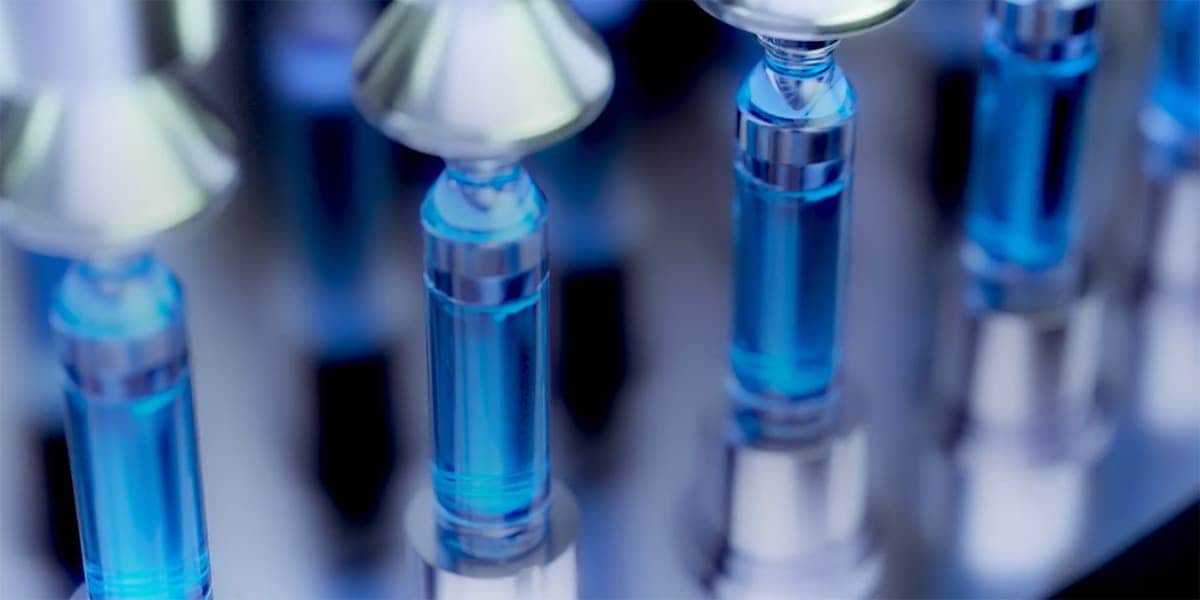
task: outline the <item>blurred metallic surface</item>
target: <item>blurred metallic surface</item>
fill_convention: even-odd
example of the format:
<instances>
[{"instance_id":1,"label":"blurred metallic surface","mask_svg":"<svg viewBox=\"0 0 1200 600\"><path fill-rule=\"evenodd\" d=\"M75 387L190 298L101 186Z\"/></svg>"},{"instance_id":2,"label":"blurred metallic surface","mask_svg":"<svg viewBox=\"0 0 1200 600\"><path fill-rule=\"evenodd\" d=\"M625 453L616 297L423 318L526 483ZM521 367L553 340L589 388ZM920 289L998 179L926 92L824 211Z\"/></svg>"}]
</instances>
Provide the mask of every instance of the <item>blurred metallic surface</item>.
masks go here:
<instances>
[{"instance_id":1,"label":"blurred metallic surface","mask_svg":"<svg viewBox=\"0 0 1200 600\"><path fill-rule=\"evenodd\" d=\"M877 587L883 566L877 529L873 528L867 505L867 432L862 425L860 413L845 405L832 426L818 425L810 437L778 444L746 439L732 414L727 426L721 460L710 473L702 473L698 476L715 480L701 485L708 488L691 497L698 503L716 503L715 514L697 514L694 529L707 535L693 535L693 540L680 540L682 547L699 542L709 556L701 557L705 586L715 597L728 599L802 597L827 598L866 598ZM715 435L709 442L721 441Z\"/></svg>"},{"instance_id":2,"label":"blurred metallic surface","mask_svg":"<svg viewBox=\"0 0 1200 600\"><path fill-rule=\"evenodd\" d=\"M153 77L100 86L68 95L47 91L28 96L0 99L0 225L25 246L46 254L79 257L122 252L144 245L202 213L218 209L237 174L232 135L225 125L199 102L187 86L169 79Z\"/></svg>"},{"instance_id":3,"label":"blurred metallic surface","mask_svg":"<svg viewBox=\"0 0 1200 600\"><path fill-rule=\"evenodd\" d=\"M214 0L42 0L1 0L0 5L0 93L35 93L50 88L63 91L125 81L180 63L202 63L212 55L218 44L221 3Z\"/></svg>"},{"instance_id":4,"label":"blurred metallic surface","mask_svg":"<svg viewBox=\"0 0 1200 600\"><path fill-rule=\"evenodd\" d=\"M515 159L570 136L595 119L607 101L613 86L612 64L605 46L563 0L482 0L474 2L446 2L434 0L397 0L384 12L361 45L355 57L354 71L357 101L365 116L406 146L449 159Z\"/></svg>"},{"instance_id":5,"label":"blurred metallic surface","mask_svg":"<svg viewBox=\"0 0 1200 600\"><path fill-rule=\"evenodd\" d=\"M789 39L830 39L860 33L879 26L896 17L913 4L916 0L841 0L834 2L813 0L695 0L703 9L730 25L759 35Z\"/></svg>"},{"instance_id":6,"label":"blurred metallic surface","mask_svg":"<svg viewBox=\"0 0 1200 600\"><path fill-rule=\"evenodd\" d=\"M937 349L934 391L945 422L947 441L957 453L990 455L1008 452L1037 455L1041 460L1072 460L1089 461L1101 452L1111 433L1112 401L1111 378L1101 375L1101 343L1104 297L1101 290L1090 290L1053 307L1029 311L992 311L973 300L969 292L957 294L941 309L946 321Z\"/></svg>"}]
</instances>

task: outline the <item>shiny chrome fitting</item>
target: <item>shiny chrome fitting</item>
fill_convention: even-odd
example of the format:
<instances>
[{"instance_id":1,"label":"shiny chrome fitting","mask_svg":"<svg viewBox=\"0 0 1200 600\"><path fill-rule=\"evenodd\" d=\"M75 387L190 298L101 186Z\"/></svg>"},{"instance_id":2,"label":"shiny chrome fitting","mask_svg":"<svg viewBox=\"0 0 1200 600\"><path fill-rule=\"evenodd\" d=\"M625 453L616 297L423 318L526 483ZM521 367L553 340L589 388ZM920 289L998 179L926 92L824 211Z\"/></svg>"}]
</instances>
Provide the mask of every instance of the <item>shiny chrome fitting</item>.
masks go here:
<instances>
[{"instance_id":1,"label":"shiny chrome fitting","mask_svg":"<svg viewBox=\"0 0 1200 600\"><path fill-rule=\"evenodd\" d=\"M744 435L736 419L728 423L717 474L701 480L700 512L693 515L701 535L701 554L696 565L702 584L717 598L770 597L865 597L873 591L881 574L883 561L867 499L867 432L853 404L840 403L828 425L792 442L754 440Z\"/></svg>"},{"instance_id":2,"label":"shiny chrome fitting","mask_svg":"<svg viewBox=\"0 0 1200 600\"><path fill-rule=\"evenodd\" d=\"M998 39L1013 52L1034 60L1068 60L1091 52L1096 43L1097 0L992 0L989 6L989 17L987 24L989 36Z\"/></svg>"},{"instance_id":3,"label":"shiny chrome fitting","mask_svg":"<svg viewBox=\"0 0 1200 600\"><path fill-rule=\"evenodd\" d=\"M757 179L769 185L790 190L819 188L839 180L848 169L854 150L854 119L846 120L833 127L825 129L804 128L770 123L739 110L736 125L736 146L741 167Z\"/></svg>"},{"instance_id":4,"label":"shiny chrome fitting","mask_svg":"<svg viewBox=\"0 0 1200 600\"><path fill-rule=\"evenodd\" d=\"M548 275L548 241L544 219L536 231L513 241L493 243L483 243L426 235L426 284L453 299L471 305L498 305L525 297L533 293L545 282Z\"/></svg>"}]
</instances>

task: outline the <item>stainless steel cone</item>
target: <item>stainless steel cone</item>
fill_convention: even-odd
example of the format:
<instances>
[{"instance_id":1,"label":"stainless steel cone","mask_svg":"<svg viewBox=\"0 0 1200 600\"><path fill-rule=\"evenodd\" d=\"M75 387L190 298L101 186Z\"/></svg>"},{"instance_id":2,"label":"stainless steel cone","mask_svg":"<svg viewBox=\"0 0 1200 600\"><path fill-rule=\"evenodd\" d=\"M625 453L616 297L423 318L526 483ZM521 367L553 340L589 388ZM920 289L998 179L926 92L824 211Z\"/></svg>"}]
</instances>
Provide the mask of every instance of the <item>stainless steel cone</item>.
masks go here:
<instances>
[{"instance_id":1,"label":"stainless steel cone","mask_svg":"<svg viewBox=\"0 0 1200 600\"><path fill-rule=\"evenodd\" d=\"M612 64L603 43L562 0L397 0L386 10L357 51L354 63L355 94L361 112L390 136L415 149L449 159L515 159L572 135L593 120L604 107L613 86Z\"/></svg>"},{"instance_id":2,"label":"stainless steel cone","mask_svg":"<svg viewBox=\"0 0 1200 600\"><path fill-rule=\"evenodd\" d=\"M36 93L53 88L63 92L73 89L130 80L174 66L204 63L213 54L219 38L220 3L215 0L0 0L0 94Z\"/></svg>"},{"instance_id":3,"label":"stainless steel cone","mask_svg":"<svg viewBox=\"0 0 1200 600\"><path fill-rule=\"evenodd\" d=\"M188 89L168 78L146 77L123 84L78 90L68 95L49 92L0 100L0 226L25 247L48 254L81 258L124 252L149 244L159 235L218 207L237 174L231 131L200 104Z\"/></svg>"},{"instance_id":4,"label":"stainless steel cone","mask_svg":"<svg viewBox=\"0 0 1200 600\"><path fill-rule=\"evenodd\" d=\"M892 20L913 4L916 0L694 0L706 11L730 25L755 34L788 39L808 40L838 38L866 31Z\"/></svg>"}]
</instances>

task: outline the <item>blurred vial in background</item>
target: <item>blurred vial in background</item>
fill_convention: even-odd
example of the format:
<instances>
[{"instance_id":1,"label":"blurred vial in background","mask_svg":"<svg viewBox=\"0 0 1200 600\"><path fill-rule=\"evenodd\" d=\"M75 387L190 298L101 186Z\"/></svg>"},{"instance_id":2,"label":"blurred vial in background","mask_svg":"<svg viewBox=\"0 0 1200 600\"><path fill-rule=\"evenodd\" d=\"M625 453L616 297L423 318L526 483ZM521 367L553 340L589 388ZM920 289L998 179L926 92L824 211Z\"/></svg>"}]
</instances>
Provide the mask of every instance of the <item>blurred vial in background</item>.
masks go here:
<instances>
[{"instance_id":1,"label":"blurred vial in background","mask_svg":"<svg viewBox=\"0 0 1200 600\"><path fill-rule=\"evenodd\" d=\"M364 35L375 11L369 3L323 1L271 6L264 20L263 75L273 110L267 114L272 152L272 183L294 220L310 277L309 327L321 354L347 356L373 351L380 336L376 309L370 304L367 287L368 252L385 202L390 201L393 190L387 140L367 124L355 110L350 87L351 60L356 42Z\"/></svg>"},{"instance_id":2,"label":"blurred vial in background","mask_svg":"<svg viewBox=\"0 0 1200 600\"><path fill-rule=\"evenodd\" d=\"M983 2L927 2L916 5L911 15L898 25L911 28L918 44L922 47L933 70L931 115L933 126L929 141L928 176L932 195L941 216L948 221L958 223L964 202L971 157L973 122L979 67L979 24Z\"/></svg>"},{"instance_id":3,"label":"blurred vial in background","mask_svg":"<svg viewBox=\"0 0 1200 600\"><path fill-rule=\"evenodd\" d=\"M628 54L622 42L642 6L637 0L571 0L576 10L604 39L616 64L616 81L612 99L597 120L573 138L539 153L533 162L547 166L543 182L556 201L550 231L558 294L557 335L552 339L554 375L551 379L579 433L598 436L606 432L618 405L618 396L624 387L632 360L627 312L631 239L631 212L639 198L615 197L613 184L619 177L619 147L628 137L635 118L632 110L633 82L628 73Z\"/></svg>"},{"instance_id":4,"label":"blurred vial in background","mask_svg":"<svg viewBox=\"0 0 1200 600\"><path fill-rule=\"evenodd\" d=\"M395 199L388 140L364 121L354 106L351 91L351 65L353 52L378 10L372 2L314 1L299 3L267 3L260 6L260 72L269 108L263 119L271 152L268 163L271 187L291 219L303 267L303 332L313 356L317 477L344 524L359 528L370 526L381 514L398 457L394 429L391 362L394 350L372 287L371 256L386 203Z\"/></svg>"},{"instance_id":5,"label":"blurred vial in background","mask_svg":"<svg viewBox=\"0 0 1200 600\"><path fill-rule=\"evenodd\" d=\"M1193 0L1169 0L1162 5L1159 61L1152 93L1152 101L1160 106L1193 135L1200 135L1200 3Z\"/></svg>"},{"instance_id":6,"label":"blurred vial in background","mask_svg":"<svg viewBox=\"0 0 1200 600\"><path fill-rule=\"evenodd\" d=\"M1127 307L1135 312L1134 328L1114 351L1119 368L1132 368L1127 377L1138 399L1141 417L1156 431L1179 437L1193 436L1200 416L1200 408L1195 401L1195 390L1200 388L1200 303L1200 1L1170 0L1161 4L1157 65L1140 121L1144 142L1143 168L1146 180L1145 197L1127 207L1118 226L1135 230L1132 240L1132 268L1126 281Z\"/></svg>"},{"instance_id":7,"label":"blurred vial in background","mask_svg":"<svg viewBox=\"0 0 1200 600\"><path fill-rule=\"evenodd\" d=\"M986 21L983 50L983 70L979 84L966 231L970 240L986 254L984 270L998 270L1009 264L1027 272L1041 272L1058 267L1075 248L1076 228L1074 189L1088 81L1099 57L1095 37L1095 6L1086 2L1062 11L1072 10L1071 29L1058 38L1028 41L1008 2L993 3L992 14ZM1050 0L1042 9L1058 10L1058 0Z\"/></svg>"}]
</instances>

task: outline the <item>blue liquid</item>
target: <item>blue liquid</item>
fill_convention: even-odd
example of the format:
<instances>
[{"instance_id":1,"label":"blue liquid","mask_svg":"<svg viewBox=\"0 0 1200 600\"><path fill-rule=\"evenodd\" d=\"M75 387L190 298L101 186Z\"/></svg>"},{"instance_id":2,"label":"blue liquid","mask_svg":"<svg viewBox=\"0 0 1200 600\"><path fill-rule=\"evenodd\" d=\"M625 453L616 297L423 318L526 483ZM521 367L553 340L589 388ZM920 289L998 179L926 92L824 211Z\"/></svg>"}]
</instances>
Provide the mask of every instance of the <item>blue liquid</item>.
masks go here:
<instances>
[{"instance_id":1,"label":"blue liquid","mask_svg":"<svg viewBox=\"0 0 1200 600\"><path fill-rule=\"evenodd\" d=\"M998 264L1014 265L1028 271L1041 271L1060 264L1074 245L1076 221L1072 196L1088 80L1098 58L1095 51L1064 61L1039 61L1015 54L996 39L987 39L976 109L973 160L968 186L967 236Z\"/></svg>"},{"instance_id":2,"label":"blue liquid","mask_svg":"<svg viewBox=\"0 0 1200 600\"><path fill-rule=\"evenodd\" d=\"M495 307L476 307L459 304L437 291L428 287L429 348L434 440L434 487L439 503L454 523L479 527L520 527L544 511L549 481L548 432L546 390L546 286L544 281L535 295Z\"/></svg>"},{"instance_id":3,"label":"blue liquid","mask_svg":"<svg viewBox=\"0 0 1200 600\"><path fill-rule=\"evenodd\" d=\"M786 397L790 401L820 397L830 386L839 363L839 320L848 255L851 174L847 159L830 171L831 181L799 182L788 186L772 185L755 177L740 158L736 163L736 190L733 206L735 254L732 369L742 389L753 395ZM753 70L738 94L739 111L775 128L810 132L849 126L854 114L855 97L843 74L826 54L824 61L794 69L765 61Z\"/></svg>"},{"instance_id":4,"label":"blue liquid","mask_svg":"<svg viewBox=\"0 0 1200 600\"><path fill-rule=\"evenodd\" d=\"M546 512L549 487L545 247L536 243L519 252L522 243L543 239L546 214L544 199L522 169L509 167L474 175L450 169L433 186L421 208L428 246L426 276L429 374L434 452L433 480L441 521L454 532L475 539L458 543L468 553L502 556L517 553L540 539L540 524ZM457 260L438 264L437 244L449 244L462 253ZM460 258L502 248L505 259ZM489 265L484 273L470 270L476 262ZM491 290L478 297L466 288ZM468 281L472 284L457 288L455 281Z\"/></svg>"},{"instance_id":5,"label":"blue liquid","mask_svg":"<svg viewBox=\"0 0 1200 600\"><path fill-rule=\"evenodd\" d=\"M1200 134L1200 0L1170 0L1163 5L1161 39L1158 73L1152 92L1153 100L1165 109L1176 120L1195 135Z\"/></svg>"},{"instance_id":6,"label":"blue liquid","mask_svg":"<svg viewBox=\"0 0 1200 600\"><path fill-rule=\"evenodd\" d=\"M161 343L160 348L175 348L152 360L150 346L136 347L150 340L181 339L183 320L181 287L166 267L152 258L144 257L114 265L76 265L67 273L51 315L60 348L86 346L129 359L134 368L98 367L93 361L65 359L66 430L81 534L86 584L91 598L207 598L211 596L209 564L186 346Z\"/></svg>"},{"instance_id":7,"label":"blue liquid","mask_svg":"<svg viewBox=\"0 0 1200 600\"><path fill-rule=\"evenodd\" d=\"M734 206L736 268L734 345L730 353L735 374L745 390L797 396L817 394L829 386L838 356L837 329L841 283L845 266L845 232L849 215L849 189L843 181L819 189L787 192L766 188L740 168L737 172L737 199Z\"/></svg>"}]
</instances>

